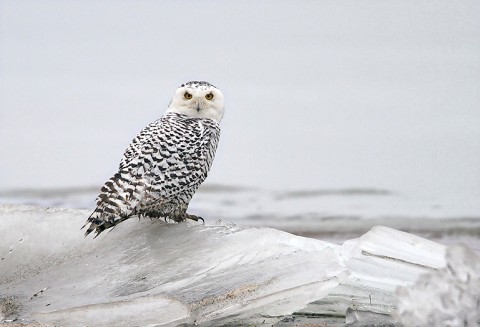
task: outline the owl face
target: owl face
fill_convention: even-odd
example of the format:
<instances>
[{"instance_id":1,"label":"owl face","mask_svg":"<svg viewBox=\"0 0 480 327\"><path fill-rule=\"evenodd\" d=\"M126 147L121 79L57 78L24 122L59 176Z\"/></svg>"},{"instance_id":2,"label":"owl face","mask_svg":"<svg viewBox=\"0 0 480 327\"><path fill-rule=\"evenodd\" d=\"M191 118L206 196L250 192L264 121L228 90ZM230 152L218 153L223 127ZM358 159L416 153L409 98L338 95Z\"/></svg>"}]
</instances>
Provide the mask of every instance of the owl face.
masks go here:
<instances>
[{"instance_id":1,"label":"owl face","mask_svg":"<svg viewBox=\"0 0 480 327\"><path fill-rule=\"evenodd\" d=\"M193 118L208 118L220 122L224 113L224 98L222 92L210 83L206 82L201 82L193 81L181 85L177 90L171 102L167 111L186 115Z\"/></svg>"}]
</instances>

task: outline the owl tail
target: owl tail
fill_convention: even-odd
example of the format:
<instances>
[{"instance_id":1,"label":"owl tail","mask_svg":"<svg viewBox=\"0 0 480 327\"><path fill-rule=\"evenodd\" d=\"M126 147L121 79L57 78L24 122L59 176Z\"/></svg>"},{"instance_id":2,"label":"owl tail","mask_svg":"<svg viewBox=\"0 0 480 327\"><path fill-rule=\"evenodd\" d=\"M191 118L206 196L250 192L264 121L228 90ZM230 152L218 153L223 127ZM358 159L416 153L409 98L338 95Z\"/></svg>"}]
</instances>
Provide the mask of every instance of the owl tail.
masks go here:
<instances>
[{"instance_id":1,"label":"owl tail","mask_svg":"<svg viewBox=\"0 0 480 327\"><path fill-rule=\"evenodd\" d=\"M146 185L140 181L133 182L126 180L119 172L103 186L100 194L97 198L97 206L93 213L90 215L82 229L88 225L85 235L86 237L93 231L97 232L94 238L107 229L112 227L129 218L135 214L135 208L140 200Z\"/></svg>"},{"instance_id":2,"label":"owl tail","mask_svg":"<svg viewBox=\"0 0 480 327\"><path fill-rule=\"evenodd\" d=\"M123 216L107 214L104 211L103 213L101 208L97 207L97 208L90 216L84 226L82 226L82 229L88 225L87 229L85 233L85 237L89 235L91 232L95 231L95 238L102 232L107 229L113 227L119 223L129 218L129 216Z\"/></svg>"}]
</instances>

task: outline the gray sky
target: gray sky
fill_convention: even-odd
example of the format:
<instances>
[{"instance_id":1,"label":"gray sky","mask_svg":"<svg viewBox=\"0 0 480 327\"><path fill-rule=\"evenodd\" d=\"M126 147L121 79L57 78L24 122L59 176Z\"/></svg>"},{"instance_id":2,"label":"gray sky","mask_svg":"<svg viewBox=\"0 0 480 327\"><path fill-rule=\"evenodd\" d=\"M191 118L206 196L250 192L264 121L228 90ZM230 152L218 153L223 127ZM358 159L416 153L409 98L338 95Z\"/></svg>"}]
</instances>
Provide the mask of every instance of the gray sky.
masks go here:
<instances>
[{"instance_id":1,"label":"gray sky","mask_svg":"<svg viewBox=\"0 0 480 327\"><path fill-rule=\"evenodd\" d=\"M480 3L475 1L174 1L0 1L0 188L85 186L100 185L115 172L124 150L136 133L163 113L177 86L189 80L208 80L223 90L227 103L220 146L208 182L274 188L378 187L422 194L447 194L472 199L480 195Z\"/></svg>"}]
</instances>

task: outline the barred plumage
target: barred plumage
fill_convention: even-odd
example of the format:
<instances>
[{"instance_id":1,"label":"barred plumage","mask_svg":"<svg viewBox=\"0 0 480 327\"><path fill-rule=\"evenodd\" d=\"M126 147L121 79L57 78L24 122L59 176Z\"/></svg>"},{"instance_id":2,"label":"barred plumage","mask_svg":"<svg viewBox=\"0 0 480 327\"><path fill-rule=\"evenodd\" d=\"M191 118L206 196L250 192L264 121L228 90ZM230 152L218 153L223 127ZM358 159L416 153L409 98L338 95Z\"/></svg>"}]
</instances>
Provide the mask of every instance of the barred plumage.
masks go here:
<instances>
[{"instance_id":1,"label":"barred plumage","mask_svg":"<svg viewBox=\"0 0 480 327\"><path fill-rule=\"evenodd\" d=\"M105 183L97 200L97 207L87 220L88 227L85 236L95 230L97 236L103 231L135 215L164 218L179 222L188 219L198 220L202 218L185 213L189 202L200 185L205 179L213 161L220 134L219 123L223 115L223 95L217 88L206 82L189 82L181 86L177 91L166 113L159 119L149 125L135 137L125 152L117 173Z\"/></svg>"}]
</instances>

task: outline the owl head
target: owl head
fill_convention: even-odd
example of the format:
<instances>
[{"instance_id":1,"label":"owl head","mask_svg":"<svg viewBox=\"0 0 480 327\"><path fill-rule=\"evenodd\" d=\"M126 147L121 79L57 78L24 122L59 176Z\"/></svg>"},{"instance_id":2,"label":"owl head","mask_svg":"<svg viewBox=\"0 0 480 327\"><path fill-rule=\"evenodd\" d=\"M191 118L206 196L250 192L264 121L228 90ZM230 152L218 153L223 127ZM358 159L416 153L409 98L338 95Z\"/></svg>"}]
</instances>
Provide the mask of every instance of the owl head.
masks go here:
<instances>
[{"instance_id":1,"label":"owl head","mask_svg":"<svg viewBox=\"0 0 480 327\"><path fill-rule=\"evenodd\" d=\"M190 81L180 86L173 97L167 110L167 112L173 112L186 115L193 118L208 118L220 122L224 113L224 98L222 92L212 84L204 81Z\"/></svg>"}]
</instances>

